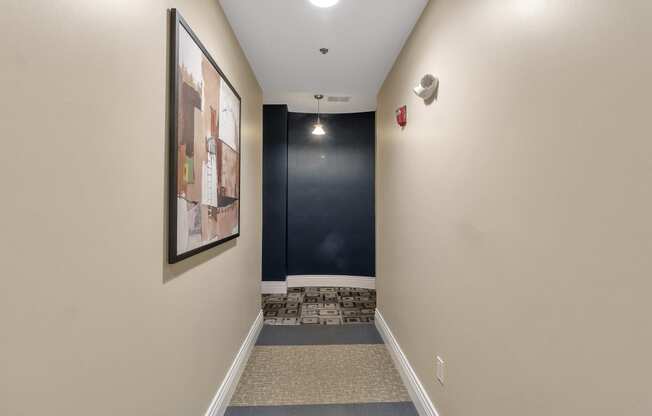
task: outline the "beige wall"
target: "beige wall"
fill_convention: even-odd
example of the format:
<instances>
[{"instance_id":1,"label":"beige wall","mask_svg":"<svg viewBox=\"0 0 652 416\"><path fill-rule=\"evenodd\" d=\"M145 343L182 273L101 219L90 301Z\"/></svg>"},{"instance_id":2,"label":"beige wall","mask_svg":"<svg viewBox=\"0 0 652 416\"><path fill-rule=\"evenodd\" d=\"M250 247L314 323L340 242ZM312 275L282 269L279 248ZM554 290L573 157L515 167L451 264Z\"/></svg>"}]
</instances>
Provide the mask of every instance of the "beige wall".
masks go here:
<instances>
[{"instance_id":1,"label":"beige wall","mask_svg":"<svg viewBox=\"0 0 652 416\"><path fill-rule=\"evenodd\" d=\"M652 413L651 375L652 371L652 137L650 100L652 96L652 4L647 0L514 0L494 1L431 0L379 94L377 186L377 280L379 307L443 416L568 415L648 415ZM426 107L410 90L425 72L432 72L441 79L438 101ZM435 382L434 365L437 353L447 361L446 385ZM394 110L404 103L408 106L408 126L403 131L394 122Z\"/></svg>"},{"instance_id":2,"label":"beige wall","mask_svg":"<svg viewBox=\"0 0 652 416\"><path fill-rule=\"evenodd\" d=\"M259 310L261 239L261 152L262 92L216 0L158 1L75 0L55 1L12 0L4 2L0 19L0 135L3 146L0 156L0 234L0 414L8 416L44 414L61 416L94 415L203 415ZM242 153L242 235L236 240L169 268L165 262L166 145L167 8L178 7L243 98Z\"/></svg>"}]
</instances>

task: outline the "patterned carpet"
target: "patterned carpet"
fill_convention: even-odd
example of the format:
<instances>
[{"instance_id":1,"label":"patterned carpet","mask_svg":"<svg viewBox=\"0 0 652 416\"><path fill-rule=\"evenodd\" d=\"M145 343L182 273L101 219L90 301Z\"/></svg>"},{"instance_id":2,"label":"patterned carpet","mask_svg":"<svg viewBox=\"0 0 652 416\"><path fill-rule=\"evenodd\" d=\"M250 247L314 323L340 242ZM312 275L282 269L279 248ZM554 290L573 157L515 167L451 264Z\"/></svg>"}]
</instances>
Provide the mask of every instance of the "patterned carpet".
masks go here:
<instances>
[{"instance_id":1,"label":"patterned carpet","mask_svg":"<svg viewBox=\"0 0 652 416\"><path fill-rule=\"evenodd\" d=\"M379 332L370 323L374 318L367 311L375 301L375 292L363 289L325 288L292 289L288 296L264 296L263 301L268 325L264 325L225 415L234 416L418 416ZM336 311L323 316L320 311ZM302 313L317 310L317 314L310 313L306 316ZM359 318L352 322L345 318ZM346 325L355 322L359 325ZM314 309L309 305L318 305Z\"/></svg>"},{"instance_id":2,"label":"patterned carpet","mask_svg":"<svg viewBox=\"0 0 652 416\"><path fill-rule=\"evenodd\" d=\"M276 346L261 346L254 349L236 392L231 402L231 406L302 405L311 404L364 403L409 401L410 399L384 345L380 344L360 345L326 345Z\"/></svg>"},{"instance_id":3,"label":"patterned carpet","mask_svg":"<svg viewBox=\"0 0 652 416\"><path fill-rule=\"evenodd\" d=\"M373 323L376 304L376 290L357 288L329 287L310 287L308 288L289 288L286 295L274 295L266 294L262 295L262 306L264 313L264 323L268 325L331 325Z\"/></svg>"}]
</instances>

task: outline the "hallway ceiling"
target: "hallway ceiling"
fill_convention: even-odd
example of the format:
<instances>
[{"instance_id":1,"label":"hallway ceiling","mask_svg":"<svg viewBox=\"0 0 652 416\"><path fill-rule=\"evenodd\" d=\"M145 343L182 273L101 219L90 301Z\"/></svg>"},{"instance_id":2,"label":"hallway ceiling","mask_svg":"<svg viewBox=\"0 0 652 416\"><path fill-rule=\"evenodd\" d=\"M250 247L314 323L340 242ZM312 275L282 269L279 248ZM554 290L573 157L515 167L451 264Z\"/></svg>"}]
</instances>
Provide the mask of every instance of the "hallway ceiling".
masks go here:
<instances>
[{"instance_id":1,"label":"hallway ceiling","mask_svg":"<svg viewBox=\"0 0 652 416\"><path fill-rule=\"evenodd\" d=\"M288 104L291 112L316 112L316 104L313 95L322 92L326 97L321 104L321 111L325 113L357 112L375 110L377 93L428 0L342 0L331 8L317 8L307 0L219 0L249 61L264 92L264 103L269 104ZM329 102L329 96L350 97L349 102ZM318 49L329 48L329 53L323 56Z\"/></svg>"}]
</instances>

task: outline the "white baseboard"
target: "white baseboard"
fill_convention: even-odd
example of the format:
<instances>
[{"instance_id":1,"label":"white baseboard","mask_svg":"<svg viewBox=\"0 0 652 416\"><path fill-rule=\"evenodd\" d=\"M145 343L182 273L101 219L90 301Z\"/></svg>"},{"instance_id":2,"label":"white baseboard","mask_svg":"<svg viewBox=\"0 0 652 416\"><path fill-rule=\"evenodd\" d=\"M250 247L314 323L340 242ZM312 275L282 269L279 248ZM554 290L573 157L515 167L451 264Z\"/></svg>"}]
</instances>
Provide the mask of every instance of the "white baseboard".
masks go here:
<instances>
[{"instance_id":1,"label":"white baseboard","mask_svg":"<svg viewBox=\"0 0 652 416\"><path fill-rule=\"evenodd\" d=\"M261 310L252 325L233 362L215 395L205 415L206 416L223 416L227 408L234 393L240 378L263 325L263 314Z\"/></svg>"},{"instance_id":2,"label":"white baseboard","mask_svg":"<svg viewBox=\"0 0 652 416\"><path fill-rule=\"evenodd\" d=\"M261 281L261 294L287 294L287 281Z\"/></svg>"},{"instance_id":3,"label":"white baseboard","mask_svg":"<svg viewBox=\"0 0 652 416\"><path fill-rule=\"evenodd\" d=\"M357 276L331 275L291 275L287 277L287 287L352 287L370 289L375 289L375 277Z\"/></svg>"},{"instance_id":4,"label":"white baseboard","mask_svg":"<svg viewBox=\"0 0 652 416\"><path fill-rule=\"evenodd\" d=\"M395 364L413 402L420 416L438 416L438 412L432 402L401 348L399 344L379 310L377 309L375 313L375 324L389 350Z\"/></svg>"},{"instance_id":5,"label":"white baseboard","mask_svg":"<svg viewBox=\"0 0 652 416\"><path fill-rule=\"evenodd\" d=\"M261 281L261 293L266 294L287 294L287 287L350 287L371 289L375 289L375 277L357 276L329 275L292 275L287 277L287 281Z\"/></svg>"}]
</instances>

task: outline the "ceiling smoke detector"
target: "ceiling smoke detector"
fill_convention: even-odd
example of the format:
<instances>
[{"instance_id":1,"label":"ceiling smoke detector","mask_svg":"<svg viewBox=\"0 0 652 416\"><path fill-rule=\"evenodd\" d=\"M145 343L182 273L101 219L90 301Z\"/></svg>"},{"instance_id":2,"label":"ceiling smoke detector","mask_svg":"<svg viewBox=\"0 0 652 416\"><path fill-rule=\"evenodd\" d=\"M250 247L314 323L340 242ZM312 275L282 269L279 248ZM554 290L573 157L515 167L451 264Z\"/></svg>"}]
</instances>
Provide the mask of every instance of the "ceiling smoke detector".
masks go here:
<instances>
[{"instance_id":1,"label":"ceiling smoke detector","mask_svg":"<svg viewBox=\"0 0 652 416\"><path fill-rule=\"evenodd\" d=\"M320 48L319 51L322 52L320 53L324 55L328 53L329 51L329 49L327 48Z\"/></svg>"}]
</instances>

